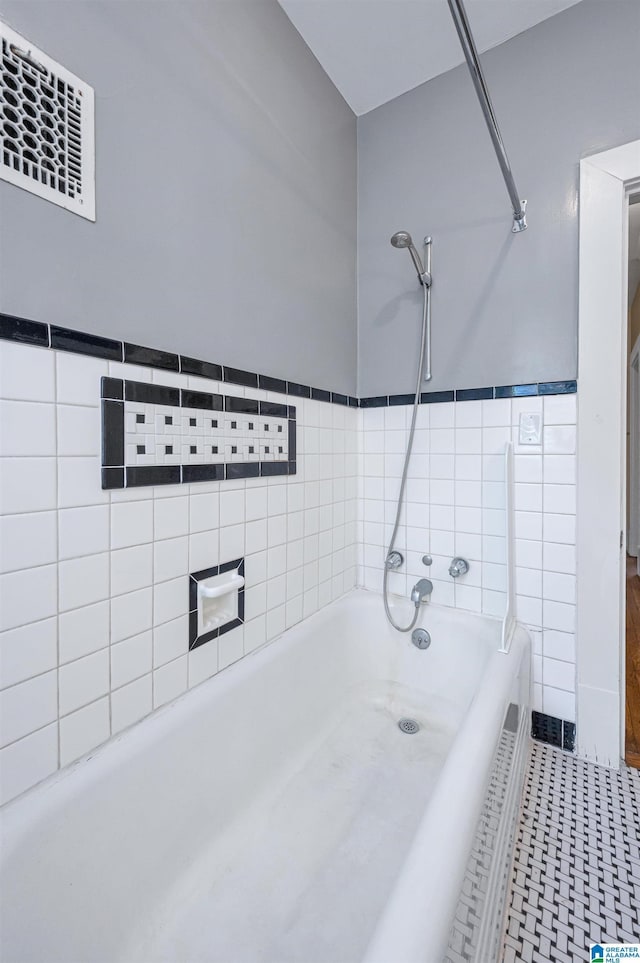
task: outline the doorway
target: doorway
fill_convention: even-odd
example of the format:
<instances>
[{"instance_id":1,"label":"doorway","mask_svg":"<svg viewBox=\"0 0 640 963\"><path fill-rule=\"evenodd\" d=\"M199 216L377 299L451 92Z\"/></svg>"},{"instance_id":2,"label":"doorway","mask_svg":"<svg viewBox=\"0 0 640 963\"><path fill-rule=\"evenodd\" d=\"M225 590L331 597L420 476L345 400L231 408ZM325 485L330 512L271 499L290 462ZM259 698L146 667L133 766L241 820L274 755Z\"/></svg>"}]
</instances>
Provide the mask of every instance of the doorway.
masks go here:
<instances>
[{"instance_id":1,"label":"doorway","mask_svg":"<svg viewBox=\"0 0 640 963\"><path fill-rule=\"evenodd\" d=\"M640 768L640 193L629 197L628 282L628 323L627 334L628 356L627 379L627 446L626 498L627 516L625 599L626 603L625 648L626 675L625 710L625 760L628 765Z\"/></svg>"},{"instance_id":2,"label":"doorway","mask_svg":"<svg viewBox=\"0 0 640 963\"><path fill-rule=\"evenodd\" d=\"M625 444L628 367L627 314L629 198L640 193L640 140L580 160L578 397L577 626L576 646L577 756L618 769L625 754L626 678L625 639L626 539L626 460Z\"/></svg>"}]
</instances>

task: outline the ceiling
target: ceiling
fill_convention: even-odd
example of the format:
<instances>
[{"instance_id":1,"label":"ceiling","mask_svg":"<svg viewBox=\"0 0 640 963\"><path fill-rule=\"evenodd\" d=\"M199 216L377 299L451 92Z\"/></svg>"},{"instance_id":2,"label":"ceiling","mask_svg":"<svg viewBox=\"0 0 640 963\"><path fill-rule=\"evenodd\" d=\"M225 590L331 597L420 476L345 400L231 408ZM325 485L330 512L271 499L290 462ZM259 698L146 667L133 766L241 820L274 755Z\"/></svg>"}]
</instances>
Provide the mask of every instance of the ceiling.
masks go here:
<instances>
[{"instance_id":1,"label":"ceiling","mask_svg":"<svg viewBox=\"0 0 640 963\"><path fill-rule=\"evenodd\" d=\"M278 0L290 19L335 85L356 114L361 115L463 62L463 56L446 0ZM495 46L579 1L575 0L467 0L466 8L479 53Z\"/></svg>"}]
</instances>

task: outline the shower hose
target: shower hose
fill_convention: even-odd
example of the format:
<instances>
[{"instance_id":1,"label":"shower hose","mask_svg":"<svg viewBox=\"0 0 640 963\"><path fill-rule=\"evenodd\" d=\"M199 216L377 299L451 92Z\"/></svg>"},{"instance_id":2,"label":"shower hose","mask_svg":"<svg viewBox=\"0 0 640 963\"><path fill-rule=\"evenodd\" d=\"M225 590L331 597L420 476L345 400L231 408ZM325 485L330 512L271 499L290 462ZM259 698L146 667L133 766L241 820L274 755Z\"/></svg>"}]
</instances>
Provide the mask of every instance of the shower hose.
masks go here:
<instances>
[{"instance_id":1,"label":"shower hose","mask_svg":"<svg viewBox=\"0 0 640 963\"><path fill-rule=\"evenodd\" d=\"M398 497L396 515L392 534L386 555L383 579L383 598L385 613L390 624L397 630L401 632L410 632L414 627L419 616L420 602L415 603L415 611L409 624L405 626L399 625L394 619L389 608L388 595L388 582L389 568L386 562L394 548L400 522L405 491L409 464L413 445L418 406L420 401L421 386L427 340L427 321L430 293L430 286L423 282L423 306L421 342L415 395L411 422Z\"/></svg>"}]
</instances>

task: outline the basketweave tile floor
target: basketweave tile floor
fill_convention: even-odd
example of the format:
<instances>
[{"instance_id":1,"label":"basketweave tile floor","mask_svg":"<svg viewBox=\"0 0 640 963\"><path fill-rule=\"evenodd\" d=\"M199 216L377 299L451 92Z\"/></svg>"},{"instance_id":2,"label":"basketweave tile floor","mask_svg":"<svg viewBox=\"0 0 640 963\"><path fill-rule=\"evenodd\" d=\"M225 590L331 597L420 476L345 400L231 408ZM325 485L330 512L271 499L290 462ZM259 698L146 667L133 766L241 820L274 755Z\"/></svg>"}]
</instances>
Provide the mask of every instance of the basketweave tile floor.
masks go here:
<instances>
[{"instance_id":1,"label":"basketweave tile floor","mask_svg":"<svg viewBox=\"0 0 640 963\"><path fill-rule=\"evenodd\" d=\"M640 943L640 772L626 767L617 772L579 760L567 753L539 743L533 743L526 777L507 912L502 963L585 963L589 958L589 943Z\"/></svg>"}]
</instances>

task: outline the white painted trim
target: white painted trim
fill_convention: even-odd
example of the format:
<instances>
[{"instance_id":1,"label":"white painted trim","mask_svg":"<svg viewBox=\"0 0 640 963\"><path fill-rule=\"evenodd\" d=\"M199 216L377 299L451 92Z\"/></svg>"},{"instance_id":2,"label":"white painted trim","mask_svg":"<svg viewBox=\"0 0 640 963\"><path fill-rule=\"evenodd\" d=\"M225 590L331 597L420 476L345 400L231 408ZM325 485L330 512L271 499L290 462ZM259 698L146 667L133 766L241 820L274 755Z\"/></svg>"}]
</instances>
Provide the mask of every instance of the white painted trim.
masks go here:
<instances>
[{"instance_id":1,"label":"white painted trim","mask_svg":"<svg viewBox=\"0 0 640 963\"><path fill-rule=\"evenodd\" d=\"M626 424L628 195L640 180L640 140L581 160L580 169L579 342L577 541L577 752L580 757L618 768L624 752L624 544L620 546L620 533L625 531L625 440Z\"/></svg>"},{"instance_id":2,"label":"white painted trim","mask_svg":"<svg viewBox=\"0 0 640 963\"><path fill-rule=\"evenodd\" d=\"M627 545L630 554L636 556L640 567L640 335L634 345L629 358L629 489L630 496L629 507L629 525Z\"/></svg>"}]
</instances>

